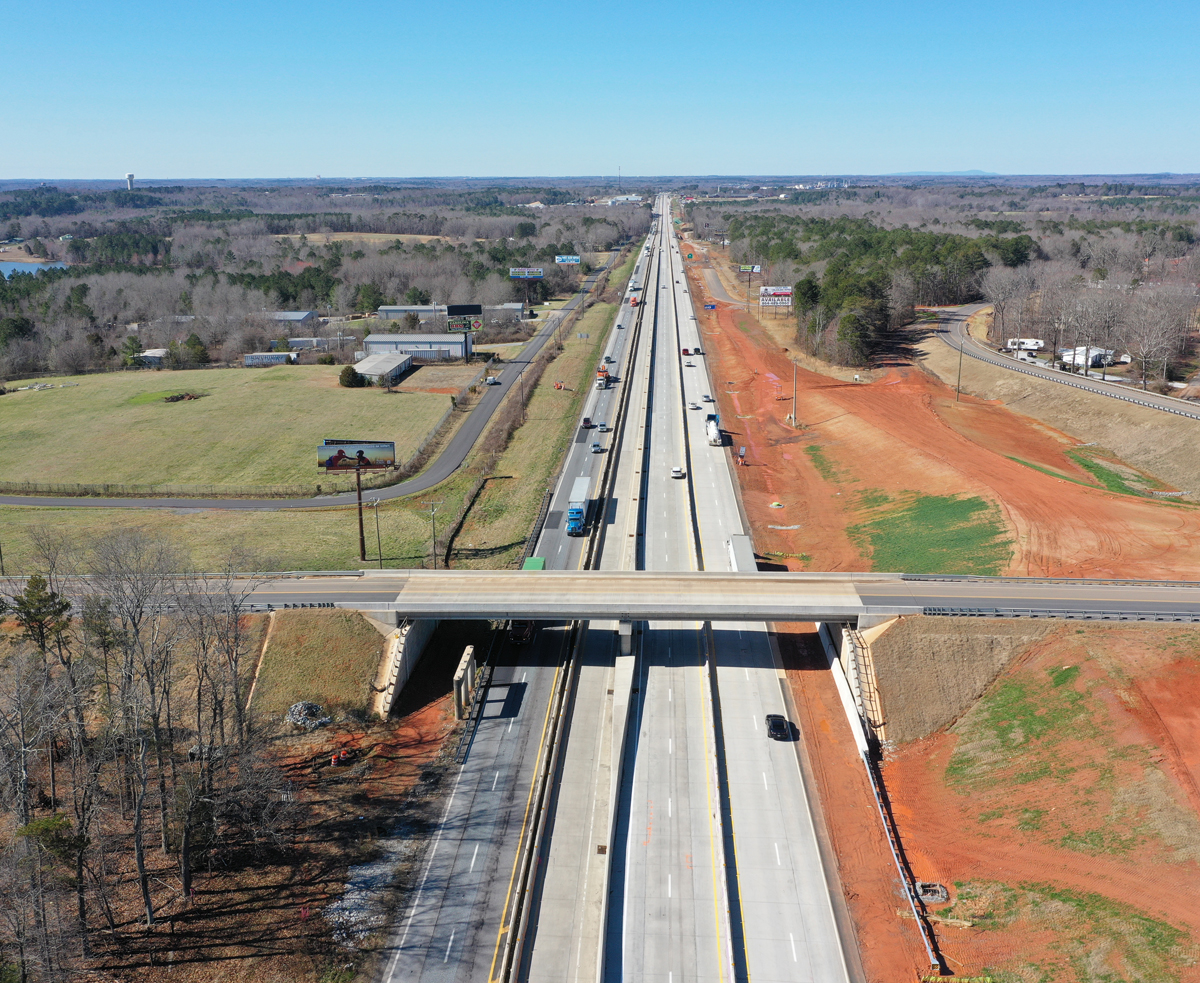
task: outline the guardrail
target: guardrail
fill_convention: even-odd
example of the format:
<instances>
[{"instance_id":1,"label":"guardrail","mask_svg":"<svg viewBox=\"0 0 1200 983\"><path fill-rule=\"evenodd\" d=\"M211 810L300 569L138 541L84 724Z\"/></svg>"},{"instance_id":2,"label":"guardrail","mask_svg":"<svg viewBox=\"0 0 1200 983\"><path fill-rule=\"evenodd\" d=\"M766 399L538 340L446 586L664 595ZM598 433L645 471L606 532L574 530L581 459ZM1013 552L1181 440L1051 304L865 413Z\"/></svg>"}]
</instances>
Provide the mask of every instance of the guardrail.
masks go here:
<instances>
[{"instance_id":1,"label":"guardrail","mask_svg":"<svg viewBox=\"0 0 1200 983\"><path fill-rule=\"evenodd\" d=\"M979 607L961 607L927 606L922 609L923 614L931 616L950 616L1012 618L1049 618L1075 620L1098 620L1176 622L1200 622L1200 611L1180 612L1147 612L1111 611L1096 609L1050 609Z\"/></svg>"},{"instance_id":2,"label":"guardrail","mask_svg":"<svg viewBox=\"0 0 1200 983\"><path fill-rule=\"evenodd\" d=\"M989 364L1081 390L1189 418L1200 420L1200 413L1163 405L1144 399L1140 399L1117 392L1065 378L1058 378L1049 370L1036 371L1018 364L1007 362L975 350L974 346L978 343L971 339L969 344L959 335L957 345L949 345L971 357ZM1162 396L1163 399L1173 399L1176 397Z\"/></svg>"}]
</instances>

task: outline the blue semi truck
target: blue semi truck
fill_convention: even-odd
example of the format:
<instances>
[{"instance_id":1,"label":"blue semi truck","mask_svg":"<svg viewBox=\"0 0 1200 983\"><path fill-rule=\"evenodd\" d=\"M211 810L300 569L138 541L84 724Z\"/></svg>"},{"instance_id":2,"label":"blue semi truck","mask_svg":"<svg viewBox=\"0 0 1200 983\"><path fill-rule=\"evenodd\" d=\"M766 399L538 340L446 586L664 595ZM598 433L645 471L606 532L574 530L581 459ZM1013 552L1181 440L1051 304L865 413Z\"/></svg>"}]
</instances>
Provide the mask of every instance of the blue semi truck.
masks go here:
<instances>
[{"instance_id":1,"label":"blue semi truck","mask_svg":"<svg viewBox=\"0 0 1200 983\"><path fill-rule=\"evenodd\" d=\"M589 500L590 477L584 476L575 479L568 502L567 515L567 535L572 536L584 536L586 525Z\"/></svg>"}]
</instances>

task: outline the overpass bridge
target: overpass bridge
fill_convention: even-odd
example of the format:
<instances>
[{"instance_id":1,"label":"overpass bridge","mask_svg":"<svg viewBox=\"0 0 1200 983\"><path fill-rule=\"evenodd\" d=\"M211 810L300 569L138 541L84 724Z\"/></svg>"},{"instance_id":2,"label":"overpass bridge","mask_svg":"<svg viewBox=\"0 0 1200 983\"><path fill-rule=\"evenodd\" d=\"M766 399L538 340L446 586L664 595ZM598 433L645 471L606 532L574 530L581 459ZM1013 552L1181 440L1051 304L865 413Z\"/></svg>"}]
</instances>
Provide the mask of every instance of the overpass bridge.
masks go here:
<instances>
[{"instance_id":1,"label":"overpass bridge","mask_svg":"<svg viewBox=\"0 0 1200 983\"><path fill-rule=\"evenodd\" d=\"M538 620L793 622L827 621L852 622L864 627L894 616L910 614L1080 618L1118 620L1200 621L1200 583L1184 582L1122 581L917 576L901 574L855 573L571 570L524 571L351 571L330 575L294 575L264 584L250 598L256 605L277 607L326 602L375 614L414 619L503 619Z\"/></svg>"}]
</instances>

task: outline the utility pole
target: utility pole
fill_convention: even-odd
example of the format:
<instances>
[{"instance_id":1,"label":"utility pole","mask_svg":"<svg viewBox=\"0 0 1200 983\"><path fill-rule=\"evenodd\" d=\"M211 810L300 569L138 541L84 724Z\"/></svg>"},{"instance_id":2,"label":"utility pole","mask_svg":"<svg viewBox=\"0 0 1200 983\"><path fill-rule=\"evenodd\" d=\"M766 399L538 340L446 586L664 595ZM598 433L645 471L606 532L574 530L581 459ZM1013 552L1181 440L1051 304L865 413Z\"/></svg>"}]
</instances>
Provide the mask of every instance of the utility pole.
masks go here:
<instances>
[{"instance_id":1,"label":"utility pole","mask_svg":"<svg viewBox=\"0 0 1200 983\"><path fill-rule=\"evenodd\" d=\"M361 468L355 468L356 481L358 525L360 552L360 561L365 562L366 558L363 513L362 487L361 482Z\"/></svg>"},{"instance_id":2,"label":"utility pole","mask_svg":"<svg viewBox=\"0 0 1200 983\"><path fill-rule=\"evenodd\" d=\"M442 501L421 502L422 506L428 507L431 520L432 556L432 560L433 570L437 569L436 517L438 507L445 503Z\"/></svg>"},{"instance_id":3,"label":"utility pole","mask_svg":"<svg viewBox=\"0 0 1200 983\"><path fill-rule=\"evenodd\" d=\"M797 410L797 364L793 359L793 395L792 422L794 429L798 429Z\"/></svg>"},{"instance_id":4,"label":"utility pole","mask_svg":"<svg viewBox=\"0 0 1200 983\"><path fill-rule=\"evenodd\" d=\"M374 508L377 537L377 545L378 563L379 569L383 569L381 542L379 519L379 511L380 499L376 498L372 503Z\"/></svg>"}]
</instances>

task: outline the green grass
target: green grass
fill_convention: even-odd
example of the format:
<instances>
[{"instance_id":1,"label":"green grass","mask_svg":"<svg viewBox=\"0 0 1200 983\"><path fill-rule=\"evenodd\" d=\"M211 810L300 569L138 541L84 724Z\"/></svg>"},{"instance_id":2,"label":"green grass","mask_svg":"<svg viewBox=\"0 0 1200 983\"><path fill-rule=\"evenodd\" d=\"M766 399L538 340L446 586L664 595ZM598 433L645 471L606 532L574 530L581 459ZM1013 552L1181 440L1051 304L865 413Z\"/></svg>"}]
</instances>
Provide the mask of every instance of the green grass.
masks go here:
<instances>
[{"instance_id":1,"label":"green grass","mask_svg":"<svg viewBox=\"0 0 1200 983\"><path fill-rule=\"evenodd\" d=\"M1125 477L1116 471L1103 465L1094 459L1075 451L1067 451L1068 456L1096 478L1105 489L1115 493L1140 496L1145 494L1145 488L1135 488L1128 483Z\"/></svg>"},{"instance_id":2,"label":"green grass","mask_svg":"<svg viewBox=\"0 0 1200 983\"><path fill-rule=\"evenodd\" d=\"M375 678L383 650L385 638L357 612L320 610L277 611L254 691L253 706L256 712L277 716L298 700L310 700L330 709L361 710L369 707L370 687Z\"/></svg>"},{"instance_id":3,"label":"green grass","mask_svg":"<svg viewBox=\"0 0 1200 983\"><path fill-rule=\"evenodd\" d=\"M316 446L326 437L395 440L398 460L406 460L450 407L450 396L437 394L390 394L380 389L343 389L337 385L339 366L282 366L263 370L233 368L171 372L147 370L84 376L44 381L71 384L71 388L9 394L0 399L0 430L5 436L0 457L0 481L33 481L44 483L253 486L321 483L324 476L316 469ZM162 398L180 392L207 393L203 399L166 403Z\"/></svg>"},{"instance_id":4,"label":"green grass","mask_svg":"<svg viewBox=\"0 0 1200 983\"><path fill-rule=\"evenodd\" d=\"M1052 778L1064 779L1072 772L1071 764L1056 757L1055 746L1060 740L1098 735L1086 695L1067 684L1076 677L1069 669L1055 669L1043 680L1029 672L996 682L954 728L960 737L944 774L948 785L965 792L978 792L993 787L999 780L1025 784Z\"/></svg>"},{"instance_id":5,"label":"green grass","mask_svg":"<svg viewBox=\"0 0 1200 983\"><path fill-rule=\"evenodd\" d=\"M999 883L978 881L958 884L955 902L939 914L971 921L978 930L1008 932L1013 941L1004 945L1011 959L983 971L998 981L1074 979L1080 983L1171 983L1180 979L1180 970L1195 963L1188 933L1137 908L1096 893L1076 891L1047 883L1022 883L1016 888ZM1022 937L1043 935L1052 932L1055 941L1044 948L1046 964L1031 964L1019 945Z\"/></svg>"},{"instance_id":6,"label":"green grass","mask_svg":"<svg viewBox=\"0 0 1200 983\"><path fill-rule=\"evenodd\" d=\"M929 574L997 575L1007 566L1012 554L1012 545L995 506L979 497L913 495L897 501L877 492L868 492L859 501L869 516L864 522L847 528L851 539L865 552L869 551L873 570Z\"/></svg>"},{"instance_id":7,"label":"green grass","mask_svg":"<svg viewBox=\"0 0 1200 983\"><path fill-rule=\"evenodd\" d=\"M804 450L818 472L825 481L836 484L840 479L840 473L826 455L820 445L807 445Z\"/></svg>"}]
</instances>

